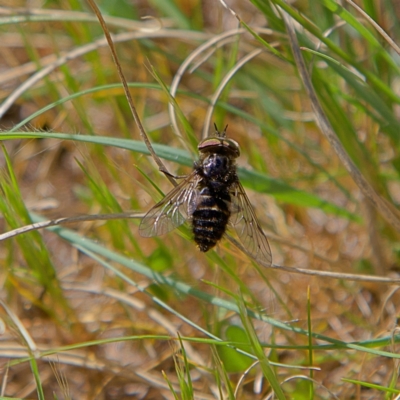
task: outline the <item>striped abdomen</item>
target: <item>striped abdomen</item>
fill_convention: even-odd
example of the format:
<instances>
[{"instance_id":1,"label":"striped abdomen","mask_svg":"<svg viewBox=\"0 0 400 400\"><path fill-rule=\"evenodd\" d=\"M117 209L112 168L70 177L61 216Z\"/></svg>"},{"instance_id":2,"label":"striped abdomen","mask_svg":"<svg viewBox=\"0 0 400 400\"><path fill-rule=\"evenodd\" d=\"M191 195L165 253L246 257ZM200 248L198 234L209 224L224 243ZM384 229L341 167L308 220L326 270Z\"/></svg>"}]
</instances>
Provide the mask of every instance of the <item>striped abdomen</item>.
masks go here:
<instances>
[{"instance_id":1,"label":"striped abdomen","mask_svg":"<svg viewBox=\"0 0 400 400\"><path fill-rule=\"evenodd\" d=\"M192 221L194 240L201 251L205 252L215 246L225 232L229 220L230 214L229 206L230 200L230 195L226 192L211 193L208 188L204 188L201 192L199 201L195 210L192 215Z\"/></svg>"}]
</instances>

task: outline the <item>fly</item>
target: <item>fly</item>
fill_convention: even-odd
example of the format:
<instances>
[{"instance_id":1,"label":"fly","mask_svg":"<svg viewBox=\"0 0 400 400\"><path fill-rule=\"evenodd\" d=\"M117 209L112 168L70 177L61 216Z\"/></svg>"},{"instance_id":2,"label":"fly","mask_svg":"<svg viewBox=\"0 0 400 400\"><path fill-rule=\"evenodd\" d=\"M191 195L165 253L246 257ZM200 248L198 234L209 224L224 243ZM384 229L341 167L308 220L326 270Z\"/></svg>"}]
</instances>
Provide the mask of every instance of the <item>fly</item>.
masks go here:
<instances>
[{"instance_id":1,"label":"fly","mask_svg":"<svg viewBox=\"0 0 400 400\"><path fill-rule=\"evenodd\" d=\"M272 255L268 241L258 221L254 210L238 178L236 167L236 160L240 154L240 149L237 142L226 137L226 129L220 133L217 128L214 136L208 137L198 144L199 160L194 163L193 172L186 177L182 182L168 193L163 199L147 212L140 224L140 235L144 237L150 237L162 235L181 225L188 219L191 223L194 240L202 252L206 252L215 246L225 233L229 225L234 228L243 245L251 257L258 261L266 263L272 263Z\"/></svg>"}]
</instances>

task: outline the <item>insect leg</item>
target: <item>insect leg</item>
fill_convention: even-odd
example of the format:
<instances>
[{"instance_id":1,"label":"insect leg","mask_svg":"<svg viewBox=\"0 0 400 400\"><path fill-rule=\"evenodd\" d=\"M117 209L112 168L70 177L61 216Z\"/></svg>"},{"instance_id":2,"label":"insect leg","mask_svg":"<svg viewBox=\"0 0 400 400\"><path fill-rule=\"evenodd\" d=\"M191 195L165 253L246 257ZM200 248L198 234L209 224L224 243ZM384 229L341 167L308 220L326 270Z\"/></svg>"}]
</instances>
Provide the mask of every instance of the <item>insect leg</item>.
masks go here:
<instances>
[{"instance_id":1,"label":"insect leg","mask_svg":"<svg viewBox=\"0 0 400 400\"><path fill-rule=\"evenodd\" d=\"M183 179L187 177L187 175L174 175L172 174L167 170L162 167L158 169L160 170L160 172L164 173L166 176L171 177L175 179Z\"/></svg>"}]
</instances>

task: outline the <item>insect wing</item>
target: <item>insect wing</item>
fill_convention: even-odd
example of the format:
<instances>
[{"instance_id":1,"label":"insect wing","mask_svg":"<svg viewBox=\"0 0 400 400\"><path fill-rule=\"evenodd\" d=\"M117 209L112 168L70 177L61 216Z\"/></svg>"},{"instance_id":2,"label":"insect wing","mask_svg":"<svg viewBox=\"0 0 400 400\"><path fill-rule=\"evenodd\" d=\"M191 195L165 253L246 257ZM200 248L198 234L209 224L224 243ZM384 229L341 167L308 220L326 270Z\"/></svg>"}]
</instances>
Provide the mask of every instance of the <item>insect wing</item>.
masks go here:
<instances>
[{"instance_id":1,"label":"insect wing","mask_svg":"<svg viewBox=\"0 0 400 400\"><path fill-rule=\"evenodd\" d=\"M249 200L241 184L238 182L231 192L232 212L230 220L230 224L234 227L244 247L252 258L263 263L272 264L272 255L268 240L263 231L257 219L254 209Z\"/></svg>"},{"instance_id":2,"label":"insect wing","mask_svg":"<svg viewBox=\"0 0 400 400\"><path fill-rule=\"evenodd\" d=\"M197 200L198 192L196 188L199 181L199 178L194 171L183 181L166 195L162 200L149 210L142 220L139 229L140 235L143 237L148 237L159 236L165 234L184 223L191 213L189 209Z\"/></svg>"}]
</instances>

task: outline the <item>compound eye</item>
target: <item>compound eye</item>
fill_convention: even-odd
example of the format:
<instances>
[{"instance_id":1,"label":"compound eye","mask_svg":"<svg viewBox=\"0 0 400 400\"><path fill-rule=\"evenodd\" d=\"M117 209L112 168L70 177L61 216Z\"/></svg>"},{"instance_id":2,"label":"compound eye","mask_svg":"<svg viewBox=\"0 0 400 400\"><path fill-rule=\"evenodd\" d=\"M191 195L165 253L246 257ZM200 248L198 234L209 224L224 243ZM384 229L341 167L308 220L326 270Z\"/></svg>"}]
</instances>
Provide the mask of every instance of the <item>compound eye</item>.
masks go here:
<instances>
[{"instance_id":1,"label":"compound eye","mask_svg":"<svg viewBox=\"0 0 400 400\"><path fill-rule=\"evenodd\" d=\"M219 152L217 153L225 152L225 154L228 154L235 158L239 157L240 153L240 149L238 143L231 139L212 137L206 139L199 143L198 147L199 153L208 153Z\"/></svg>"},{"instance_id":2,"label":"compound eye","mask_svg":"<svg viewBox=\"0 0 400 400\"><path fill-rule=\"evenodd\" d=\"M235 141L231 139L226 139L228 140L224 140L224 144L235 157L239 157L240 155L240 149L239 144Z\"/></svg>"},{"instance_id":3,"label":"compound eye","mask_svg":"<svg viewBox=\"0 0 400 400\"><path fill-rule=\"evenodd\" d=\"M223 143L220 139L216 138L207 138L199 143L198 148L199 151L206 151L209 149L215 148L220 146L224 144Z\"/></svg>"}]
</instances>

